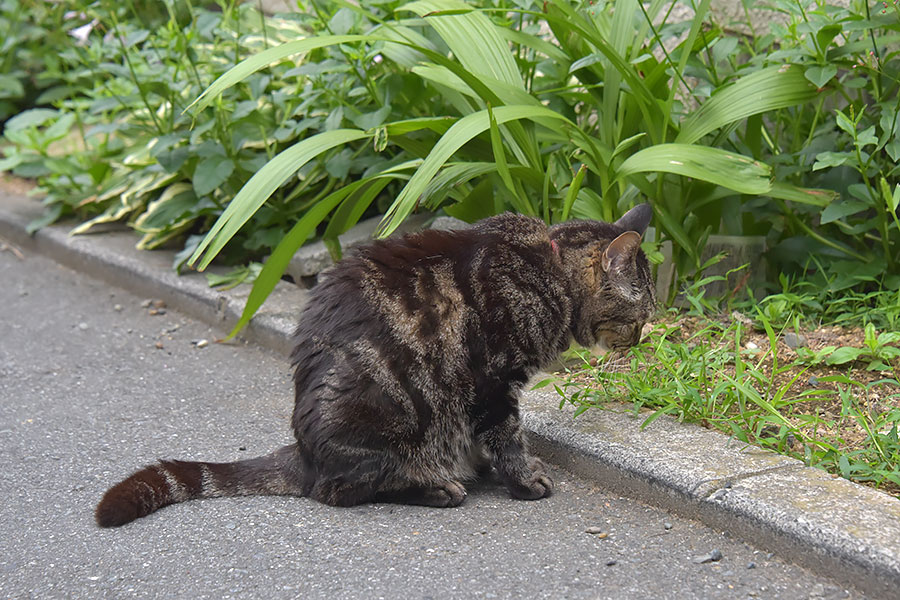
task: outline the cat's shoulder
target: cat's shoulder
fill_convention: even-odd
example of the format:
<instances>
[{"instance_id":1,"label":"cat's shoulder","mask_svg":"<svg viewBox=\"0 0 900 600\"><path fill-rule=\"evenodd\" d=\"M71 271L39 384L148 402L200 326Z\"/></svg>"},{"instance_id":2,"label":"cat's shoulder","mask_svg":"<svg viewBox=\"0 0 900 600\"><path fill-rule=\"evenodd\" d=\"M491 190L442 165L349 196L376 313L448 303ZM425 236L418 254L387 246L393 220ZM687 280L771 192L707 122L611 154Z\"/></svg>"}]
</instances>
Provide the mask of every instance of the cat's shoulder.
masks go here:
<instances>
[{"instance_id":1,"label":"cat's shoulder","mask_svg":"<svg viewBox=\"0 0 900 600\"><path fill-rule=\"evenodd\" d=\"M511 213L503 213L482 220L476 223L473 229L489 235L495 235L518 245L531 246L549 243L549 233L547 225L539 218Z\"/></svg>"}]
</instances>

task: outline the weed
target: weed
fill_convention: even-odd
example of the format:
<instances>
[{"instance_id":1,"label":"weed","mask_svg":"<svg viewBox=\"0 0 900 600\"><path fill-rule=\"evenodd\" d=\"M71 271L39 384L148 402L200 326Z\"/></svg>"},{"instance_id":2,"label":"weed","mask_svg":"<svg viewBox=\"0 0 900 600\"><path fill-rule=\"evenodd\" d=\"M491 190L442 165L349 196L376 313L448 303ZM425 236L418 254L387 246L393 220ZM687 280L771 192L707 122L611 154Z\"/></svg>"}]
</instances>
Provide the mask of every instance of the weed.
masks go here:
<instances>
[{"instance_id":1,"label":"weed","mask_svg":"<svg viewBox=\"0 0 900 600\"><path fill-rule=\"evenodd\" d=\"M804 460L809 465L818 466L852 479L900 494L900 456L896 433L900 418L900 381L894 378L863 382L845 365L843 373L835 371L836 360L825 375L815 369L840 351L834 346L805 353L792 353L779 343L785 329L774 327L761 309L756 315L762 331L750 329L740 320L719 321L705 317L680 317L674 312L654 327L645 339L625 356L606 356L593 368L582 353L583 367L569 370L559 381L545 380L544 385L554 384L564 403L575 404L577 413L618 400L630 403L635 414L644 414L643 427L665 413L681 421L700 423L751 443ZM876 362L878 355L895 361L900 349L890 345L895 336L877 336L871 326L856 358Z\"/></svg>"}]
</instances>

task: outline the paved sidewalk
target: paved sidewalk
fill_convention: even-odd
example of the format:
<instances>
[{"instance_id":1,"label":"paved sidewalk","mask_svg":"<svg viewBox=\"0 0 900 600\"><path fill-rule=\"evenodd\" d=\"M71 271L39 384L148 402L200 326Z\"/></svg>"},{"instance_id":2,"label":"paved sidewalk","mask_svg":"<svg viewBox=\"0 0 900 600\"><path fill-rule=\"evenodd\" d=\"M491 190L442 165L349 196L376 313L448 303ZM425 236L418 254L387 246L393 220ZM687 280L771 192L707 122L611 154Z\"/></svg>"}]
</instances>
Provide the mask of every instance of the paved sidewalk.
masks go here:
<instances>
[{"instance_id":1,"label":"paved sidewalk","mask_svg":"<svg viewBox=\"0 0 900 600\"><path fill-rule=\"evenodd\" d=\"M557 410L558 399L534 393L526 401L526 420L540 453L608 491L645 501L687 517L699 519L726 533L754 542L759 548L778 554L868 593L872 597L895 598L900 579L900 502L891 497L802 466L799 462L735 445L727 437L662 418L642 432L638 427L639 421L621 413L590 412L573 421L569 413ZM0 240L15 243L34 261L34 253L44 253L79 270L132 290L146 298L161 298L170 305L217 327L219 336L236 318L247 290L224 294L207 288L203 276L176 277L168 270L172 259L164 253L136 253L130 233L71 238L62 227L47 228L31 239L23 234L24 225L35 211L34 202L0 195ZM304 293L285 284L247 331L247 337L282 354L287 349L289 333ZM171 455L193 456L192 447L166 443L149 454L157 458ZM278 444L272 433L252 437L261 452ZM838 593L832 583L812 584L804 592ZM146 441L138 437L122 439L130 445L121 451L138 451ZM175 436L183 432L178 422L157 423ZM244 418L262 424L265 420L253 407ZM217 381L215 367L206 366L209 381ZM281 400L284 420L289 412L290 400ZM10 264L14 255L4 252L0 261ZM279 394L286 395L290 386L283 380ZM203 351L234 347L213 344ZM560 556L575 552L558 546ZM120 356L116 355L108 366L113 370ZM150 458L146 453L128 468ZM502 490L493 489L497 501L503 497ZM236 382L233 393L245 393ZM198 400L210 390L197 390ZM185 395L172 388L172 397ZM195 523L204 523L201 510ZM737 595L721 597L745 597L747 589ZM257 352L244 347L240 352Z\"/></svg>"}]
</instances>

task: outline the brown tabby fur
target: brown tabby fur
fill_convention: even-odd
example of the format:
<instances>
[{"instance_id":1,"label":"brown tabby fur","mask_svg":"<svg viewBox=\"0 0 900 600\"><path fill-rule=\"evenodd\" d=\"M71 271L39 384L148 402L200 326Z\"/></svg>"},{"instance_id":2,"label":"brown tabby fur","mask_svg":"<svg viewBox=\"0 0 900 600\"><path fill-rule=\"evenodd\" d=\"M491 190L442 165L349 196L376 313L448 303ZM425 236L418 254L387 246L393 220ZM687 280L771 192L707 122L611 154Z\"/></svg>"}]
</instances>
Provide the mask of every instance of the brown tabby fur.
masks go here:
<instances>
[{"instance_id":1,"label":"brown tabby fur","mask_svg":"<svg viewBox=\"0 0 900 600\"><path fill-rule=\"evenodd\" d=\"M292 424L297 442L263 457L232 463L164 461L139 471L107 491L95 512L100 526L119 526L174 502L214 496L264 494L307 496L330 505L345 506L374 501L394 501L442 507L459 505L467 495L463 484L491 465L515 498L536 499L550 495L553 485L542 462L529 455L519 419L517 393L528 378L569 346L572 338L587 348L600 343L617 350L635 344L656 303L649 268L638 244L652 214L647 204L634 208L614 224L592 221L575 221L547 228L540 220L508 214L487 219L468 229L453 232L429 231L366 245L335 266L312 292L297 328L293 356L296 403Z\"/></svg>"}]
</instances>

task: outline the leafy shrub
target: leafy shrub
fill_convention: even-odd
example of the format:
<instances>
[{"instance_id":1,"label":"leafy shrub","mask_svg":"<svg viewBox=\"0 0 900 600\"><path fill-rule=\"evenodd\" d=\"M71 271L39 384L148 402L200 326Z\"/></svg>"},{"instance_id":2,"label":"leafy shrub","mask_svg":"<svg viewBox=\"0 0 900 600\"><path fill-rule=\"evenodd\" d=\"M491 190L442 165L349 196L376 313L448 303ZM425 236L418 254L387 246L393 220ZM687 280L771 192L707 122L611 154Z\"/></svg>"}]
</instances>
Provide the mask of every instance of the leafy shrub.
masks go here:
<instances>
[{"instance_id":1,"label":"leafy shrub","mask_svg":"<svg viewBox=\"0 0 900 600\"><path fill-rule=\"evenodd\" d=\"M751 64L778 60L805 67L805 77L819 89L818 97L810 102L783 109L747 125L746 129L736 132L735 145L745 153L773 165L777 180L832 190L837 194L823 205L792 203L777 199L752 200L735 209L724 223L739 228L743 224L758 233L768 234L774 262L779 268L801 273L812 270L814 283L834 293L848 288L900 290L900 222L897 211L900 200L900 94L900 9L896 3L878 3L873 11L866 2L851 2L849 8L804 1L775 0L771 7L785 17L785 22L774 21L768 34L744 38L742 44Z\"/></svg>"},{"instance_id":2,"label":"leafy shrub","mask_svg":"<svg viewBox=\"0 0 900 600\"><path fill-rule=\"evenodd\" d=\"M0 123L22 110L47 103L66 94L64 83L67 59L58 51L70 45L69 28L67 16L71 9L64 3L48 2L37 0L0 0L0 88Z\"/></svg>"},{"instance_id":3,"label":"leafy shrub","mask_svg":"<svg viewBox=\"0 0 900 600\"><path fill-rule=\"evenodd\" d=\"M184 109L213 80L248 55L317 29L349 30L367 26L365 20L349 10L337 15L304 14L264 19L251 4L222 3L219 11L178 11L172 3L163 18L138 20L131 7L117 8L110 3L83 3L71 26L81 27L82 45L70 36L61 55L70 57L64 76L73 92L51 108L30 109L7 122L3 135L10 145L0 167L18 175L38 178L49 211L34 228L75 213L84 221L73 232L81 234L102 223L125 220L143 236L138 246L147 250L178 239L191 251L199 239L186 234L205 231L255 171L299 138L334 129L347 120L368 127L379 125L391 113L386 97L401 105L423 95L421 84L400 76L376 93L370 82L387 70L346 48L319 49L302 65L284 62L251 76L219 97L214 109L190 115ZM298 218L333 188L372 169L384 169L394 161L397 151L374 152L369 144L351 144L313 159L285 185L274 191L266 206L255 214L250 225L225 250L229 263L265 256ZM53 151L62 139L75 151Z\"/></svg>"},{"instance_id":4,"label":"leafy shrub","mask_svg":"<svg viewBox=\"0 0 900 600\"><path fill-rule=\"evenodd\" d=\"M251 74L319 47L360 44L360 54L382 56L421 78L448 100L443 106L429 107L434 117L386 122L382 127L338 129L307 138L266 164L244 187L191 257L203 268L279 186L313 157L348 142L369 138L379 151L396 145L412 154L413 161L368 176L322 199L283 240L262 271L247 307L250 314L275 282L294 251L336 207L339 218L330 222L329 231L338 233L351 221L343 217L368 201L364 191L391 179L410 178L386 213L381 232L387 234L420 205L469 220L510 209L554 222L575 216L612 219L640 195L650 198L663 236L671 240L681 275L700 267L700 249L715 224L705 217L710 205L724 198L763 194L822 206L829 195L773 181L771 167L738 153L726 135L703 146L695 142L724 127L730 130L751 116L809 101L818 93L799 68L782 65L755 65L719 82L722 91L691 111L678 97L675 83L690 61L697 58L716 40L701 31L702 18L667 27L661 1L647 9L635 0L584 4L559 1L480 11L456 0L425 0L407 4L362 36L323 35L287 43L253 56L224 75L200 97L193 110L207 111L219 95ZM687 38L672 49L664 46L687 29ZM366 13L366 8L347 5L344 9ZM651 25L658 16L664 17L662 27ZM700 4L701 16L708 8L709 2Z\"/></svg>"},{"instance_id":5,"label":"leafy shrub","mask_svg":"<svg viewBox=\"0 0 900 600\"><path fill-rule=\"evenodd\" d=\"M896 166L890 158L897 148L896 18L783 0L775 4L789 19L766 35L742 36L712 22L708 1L698 3L694 19L674 21L668 3L631 0L467 3L429 0L406 4L383 0L354 4L309 2L291 17L264 20L251 6L220 2L220 12L186 11L182 3L165 3L166 11L141 21L132 6L82 2L70 23L86 36L86 43L64 48L60 79L78 89L55 103L58 112L27 113L7 124L4 168L39 177L49 209L44 223L73 212L88 220L75 231L123 218L145 235L140 246L150 248L175 240L187 244L178 261L201 259L201 269L220 251L231 262L271 255L251 298L243 323L275 283L294 249L319 235L339 254L335 237L366 214L386 213L381 233L389 233L411 212L425 207L471 220L509 209L557 222L574 216L611 219L640 198L653 203L659 237L645 246L657 261L656 243L672 240L676 276L683 279L702 270L701 252L710 233L767 234L777 267L813 268L831 290L867 282L896 285L886 274L897 263L898 241ZM75 151L61 155L51 150L68 126L79 139ZM883 39L876 62L868 53L871 39Z\"/></svg>"}]
</instances>

